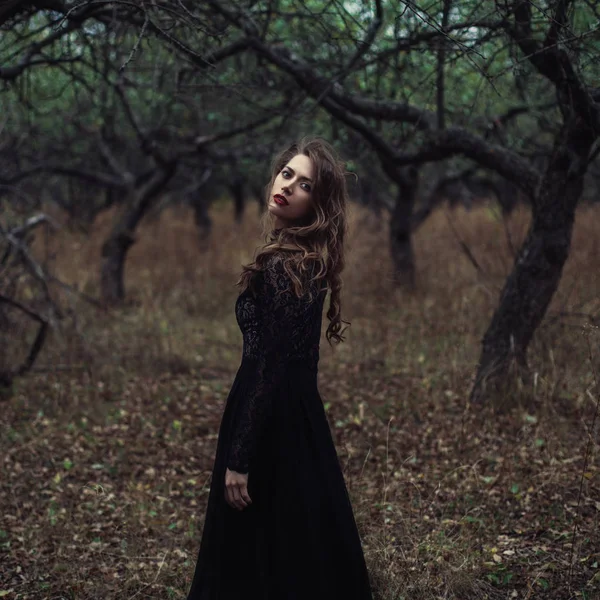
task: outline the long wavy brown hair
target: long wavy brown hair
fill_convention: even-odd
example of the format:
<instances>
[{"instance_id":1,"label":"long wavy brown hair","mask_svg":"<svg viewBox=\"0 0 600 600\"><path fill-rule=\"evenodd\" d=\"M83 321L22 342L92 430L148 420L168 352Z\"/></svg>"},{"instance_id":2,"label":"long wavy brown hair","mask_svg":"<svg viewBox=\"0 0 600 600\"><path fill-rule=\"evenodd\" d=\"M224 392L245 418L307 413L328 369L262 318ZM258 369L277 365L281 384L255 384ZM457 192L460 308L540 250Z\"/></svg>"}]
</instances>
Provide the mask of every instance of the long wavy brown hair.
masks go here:
<instances>
[{"instance_id":1,"label":"long wavy brown hair","mask_svg":"<svg viewBox=\"0 0 600 600\"><path fill-rule=\"evenodd\" d=\"M242 272L236 285L240 287L240 293L252 285L255 275L262 270L272 255L283 256L283 266L292 281L294 291L299 298L303 295L308 284L313 281L325 280L330 291L330 301L327 317L330 322L326 331L326 338L330 345L344 341L342 323L349 326L350 322L342 320L340 295L343 285L341 274L345 266L344 253L344 244L348 231L347 211L348 201L345 166L329 143L320 137L305 137L279 153L273 160L270 179L264 191L268 203L275 179L287 163L296 155L302 154L310 158L313 164L313 184L311 192L312 208L305 217L284 228L274 229L275 217L266 209L261 219L262 237L266 243L256 249L253 263L242 265ZM306 274L313 272L313 277L307 281Z\"/></svg>"}]
</instances>

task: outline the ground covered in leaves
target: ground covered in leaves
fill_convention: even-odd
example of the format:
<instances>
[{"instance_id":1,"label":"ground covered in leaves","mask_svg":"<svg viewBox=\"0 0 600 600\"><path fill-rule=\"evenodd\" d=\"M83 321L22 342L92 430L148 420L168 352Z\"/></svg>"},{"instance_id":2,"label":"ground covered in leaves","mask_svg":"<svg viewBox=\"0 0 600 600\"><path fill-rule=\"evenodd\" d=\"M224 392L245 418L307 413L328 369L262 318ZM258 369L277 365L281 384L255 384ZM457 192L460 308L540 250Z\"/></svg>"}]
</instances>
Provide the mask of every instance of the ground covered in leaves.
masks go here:
<instances>
[{"instance_id":1,"label":"ground covered in leaves","mask_svg":"<svg viewBox=\"0 0 600 600\"><path fill-rule=\"evenodd\" d=\"M381 234L365 223L361 212L353 214L352 245L345 279L343 317L352 322L345 343L333 352L322 339L319 384L353 504L377 600L541 598L600 598L600 471L597 408L600 335L576 315L598 314L597 243L592 239L600 218L591 209L577 222L573 252L554 303L530 350L535 387L506 400L502 407L473 407L466 402L480 343L511 261L505 227L517 242L526 231L527 215L522 213L504 225L488 207L469 213L437 213L424 225L415 242L419 280L416 292L396 291L389 281L389 265L379 249ZM215 241L200 248L187 215L173 213L144 228L128 262L128 305L106 314L81 304L76 327L53 336L35 372L16 382L0 413L0 599L185 598L195 564L210 484L219 420L240 359L241 339L233 314L238 264L249 261L257 241L255 222L233 229L224 214L217 215ZM63 278L94 295L98 248L107 223L98 223L89 241L65 231L52 242L53 269ZM478 259L479 271L463 253L464 243Z\"/></svg>"}]
</instances>

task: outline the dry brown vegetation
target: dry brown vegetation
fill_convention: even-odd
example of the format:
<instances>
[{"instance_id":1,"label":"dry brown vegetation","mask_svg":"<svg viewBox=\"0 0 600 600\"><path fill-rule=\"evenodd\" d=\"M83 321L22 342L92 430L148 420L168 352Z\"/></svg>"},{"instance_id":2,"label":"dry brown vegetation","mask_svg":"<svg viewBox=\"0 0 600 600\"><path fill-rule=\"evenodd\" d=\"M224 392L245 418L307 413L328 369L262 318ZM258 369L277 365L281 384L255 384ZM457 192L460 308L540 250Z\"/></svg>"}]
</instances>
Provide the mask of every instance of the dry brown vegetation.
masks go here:
<instances>
[{"instance_id":1,"label":"dry brown vegetation","mask_svg":"<svg viewBox=\"0 0 600 600\"><path fill-rule=\"evenodd\" d=\"M581 314L599 314L600 208L580 208L571 253L558 294L530 350L535 390L506 399L502 412L467 406L468 394L483 335L512 262L504 225L491 206L471 211L439 209L415 236L419 291L409 293L392 289L385 223L379 231L366 224L365 213L354 207L344 292L343 317L351 322L346 343L334 350L322 339L319 383L353 503L377 597L384 600L503 598L600 598L600 491L598 427L592 428L598 395L593 373L599 374L600 335ZM221 412L241 356L241 336L233 314L239 265L250 260L259 240L255 210L239 228L231 224L229 206L214 211L215 231L207 247L200 249L191 215L183 210L168 211L157 221L144 224L126 265L128 305L105 313L79 302L77 329L54 335L38 362L36 372L16 382L10 399L2 404L0 504L0 598L83 599L184 598L196 561ZM99 248L111 215L104 215L89 237L64 230L38 249L62 279L93 295L98 291ZM516 246L525 234L529 215L523 209L512 217L507 227ZM461 250L460 239L468 245L481 268L477 270Z\"/></svg>"}]
</instances>

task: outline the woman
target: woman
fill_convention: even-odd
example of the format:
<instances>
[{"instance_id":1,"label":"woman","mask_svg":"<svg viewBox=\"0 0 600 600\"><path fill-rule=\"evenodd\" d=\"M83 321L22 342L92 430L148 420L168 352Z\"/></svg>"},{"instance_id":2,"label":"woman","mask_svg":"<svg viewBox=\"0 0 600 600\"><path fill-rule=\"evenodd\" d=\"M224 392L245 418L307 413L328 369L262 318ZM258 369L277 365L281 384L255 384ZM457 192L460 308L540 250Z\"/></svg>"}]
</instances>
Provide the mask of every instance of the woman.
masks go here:
<instances>
[{"instance_id":1,"label":"woman","mask_svg":"<svg viewBox=\"0 0 600 600\"><path fill-rule=\"evenodd\" d=\"M275 226L252 264L244 266L238 284L242 289L235 306L236 318L243 335L242 361L228 397L222 418L200 551L188 600L372 600L369 580L355 519L317 385L317 377L323 305L329 285L331 292L326 339L342 342L340 307L341 273L344 266L344 239L347 229L347 192L343 168L329 144L320 139L305 139L282 152L275 160L267 191L269 203L264 222Z\"/></svg>"}]
</instances>

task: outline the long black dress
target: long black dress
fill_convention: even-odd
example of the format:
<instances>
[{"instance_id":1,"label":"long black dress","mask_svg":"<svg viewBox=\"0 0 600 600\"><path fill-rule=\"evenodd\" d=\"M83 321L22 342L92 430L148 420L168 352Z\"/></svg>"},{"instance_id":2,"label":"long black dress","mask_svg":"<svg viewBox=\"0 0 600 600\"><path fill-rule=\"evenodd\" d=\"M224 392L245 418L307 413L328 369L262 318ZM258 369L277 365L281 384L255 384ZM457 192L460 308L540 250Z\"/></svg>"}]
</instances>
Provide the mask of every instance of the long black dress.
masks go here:
<instances>
[{"instance_id":1,"label":"long black dress","mask_svg":"<svg viewBox=\"0 0 600 600\"><path fill-rule=\"evenodd\" d=\"M243 338L242 360L226 402L220 428L201 545L188 600L372 600L369 578L351 504L317 384L322 312L327 284L312 284L313 301L297 298L279 256L274 256L256 277L253 288L245 290L236 300L235 313ZM248 474L248 491L253 503L240 511L233 508L224 500L225 468Z\"/></svg>"}]
</instances>

